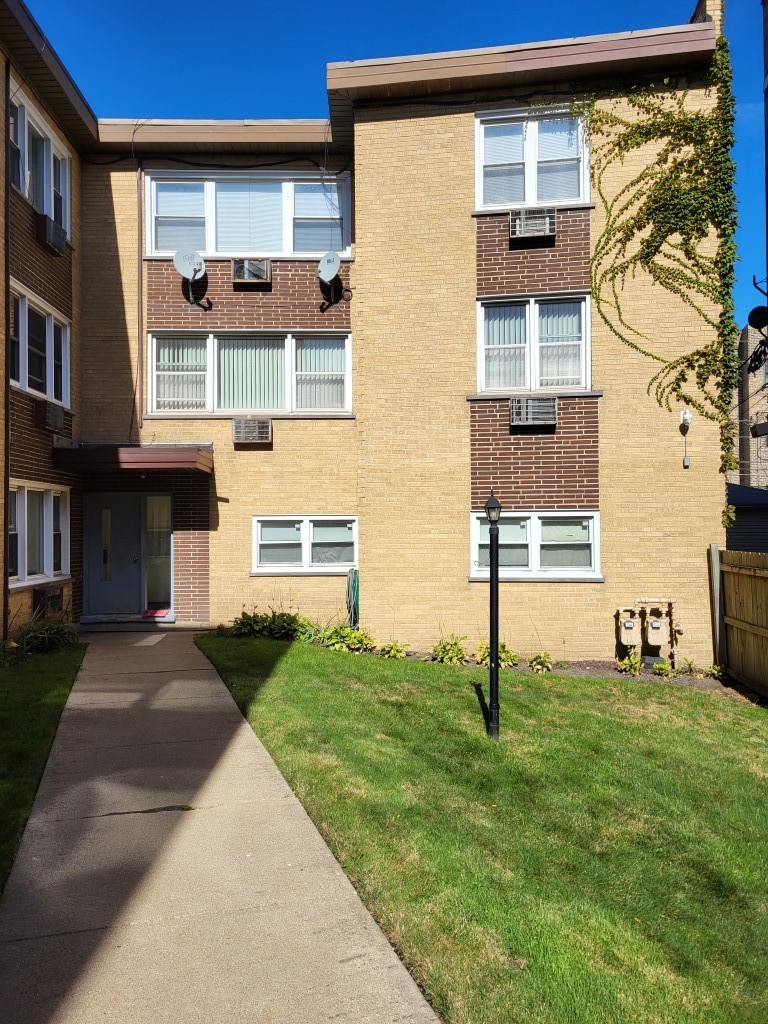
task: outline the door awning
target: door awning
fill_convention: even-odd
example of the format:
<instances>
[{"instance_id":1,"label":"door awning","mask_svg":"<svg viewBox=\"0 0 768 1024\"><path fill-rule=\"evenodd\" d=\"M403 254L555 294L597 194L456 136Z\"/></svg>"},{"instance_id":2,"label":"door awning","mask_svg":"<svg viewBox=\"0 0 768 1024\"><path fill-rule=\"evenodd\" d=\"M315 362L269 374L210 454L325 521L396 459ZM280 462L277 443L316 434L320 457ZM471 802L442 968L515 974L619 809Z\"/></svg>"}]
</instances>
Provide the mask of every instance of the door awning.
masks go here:
<instances>
[{"instance_id":1,"label":"door awning","mask_svg":"<svg viewBox=\"0 0 768 1024\"><path fill-rule=\"evenodd\" d=\"M52 449L53 465L57 468L80 473L92 473L122 471L154 472L159 471L184 471L211 474L213 470L213 446L209 444L194 445L190 444L168 445L163 444L135 445L94 444Z\"/></svg>"}]
</instances>

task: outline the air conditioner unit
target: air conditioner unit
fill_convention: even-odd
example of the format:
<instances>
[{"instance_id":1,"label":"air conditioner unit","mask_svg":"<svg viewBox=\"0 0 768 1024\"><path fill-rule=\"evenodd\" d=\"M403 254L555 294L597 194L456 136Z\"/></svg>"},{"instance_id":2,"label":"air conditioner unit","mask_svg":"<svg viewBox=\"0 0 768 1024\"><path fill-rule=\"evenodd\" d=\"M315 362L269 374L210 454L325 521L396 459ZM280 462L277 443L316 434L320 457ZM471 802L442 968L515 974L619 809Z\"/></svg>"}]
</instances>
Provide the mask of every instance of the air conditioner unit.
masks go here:
<instances>
[{"instance_id":1,"label":"air conditioner unit","mask_svg":"<svg viewBox=\"0 0 768 1024\"><path fill-rule=\"evenodd\" d=\"M63 610L63 588L60 586L56 587L34 588L32 592L32 608L33 612L43 617L55 614L60 614Z\"/></svg>"},{"instance_id":2,"label":"air conditioner unit","mask_svg":"<svg viewBox=\"0 0 768 1024\"><path fill-rule=\"evenodd\" d=\"M268 419L261 419L249 417L239 417L232 420L232 438L234 444L269 444L272 440L272 421Z\"/></svg>"},{"instance_id":3,"label":"air conditioner unit","mask_svg":"<svg viewBox=\"0 0 768 1024\"><path fill-rule=\"evenodd\" d=\"M544 426L554 426L557 422L557 397L552 397L535 398L511 398L510 403L510 427L525 426L531 427Z\"/></svg>"},{"instance_id":4,"label":"air conditioner unit","mask_svg":"<svg viewBox=\"0 0 768 1024\"><path fill-rule=\"evenodd\" d=\"M35 404L35 425L38 429L45 430L51 433L58 434L64 434L65 430L65 424L64 409L60 406L54 403L43 400L37 400Z\"/></svg>"},{"instance_id":5,"label":"air conditioner unit","mask_svg":"<svg viewBox=\"0 0 768 1024\"><path fill-rule=\"evenodd\" d=\"M65 229L59 225L47 215L38 213L36 216L36 235L37 241L44 245L57 255L61 255L66 252L67 242L67 235Z\"/></svg>"},{"instance_id":6,"label":"air conditioner unit","mask_svg":"<svg viewBox=\"0 0 768 1024\"><path fill-rule=\"evenodd\" d=\"M270 283L272 279L272 267L271 260L232 259L232 282L239 284L261 284Z\"/></svg>"},{"instance_id":7,"label":"air conditioner unit","mask_svg":"<svg viewBox=\"0 0 768 1024\"><path fill-rule=\"evenodd\" d=\"M510 211L510 238L514 239L526 237L539 237L554 236L556 232L556 224L557 214L556 209L520 209Z\"/></svg>"}]
</instances>

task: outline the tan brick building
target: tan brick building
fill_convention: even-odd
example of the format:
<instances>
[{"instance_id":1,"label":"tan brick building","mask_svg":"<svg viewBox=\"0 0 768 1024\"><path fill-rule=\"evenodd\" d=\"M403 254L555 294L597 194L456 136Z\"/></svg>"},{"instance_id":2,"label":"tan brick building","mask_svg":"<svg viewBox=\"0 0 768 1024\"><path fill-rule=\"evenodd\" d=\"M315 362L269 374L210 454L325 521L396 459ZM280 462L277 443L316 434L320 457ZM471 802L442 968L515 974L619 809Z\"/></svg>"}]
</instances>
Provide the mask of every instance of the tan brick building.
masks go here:
<instances>
[{"instance_id":1,"label":"tan brick building","mask_svg":"<svg viewBox=\"0 0 768 1024\"><path fill-rule=\"evenodd\" d=\"M393 636L422 650L449 631L476 641L487 635L487 544L482 509L491 487L502 501L501 637L524 654L547 648L558 658L612 657L617 647L617 611L647 600L673 602L682 653L705 662L712 654L705 550L723 539L720 519L724 498L717 429L697 416L688 436L690 467L684 469L679 410L663 411L645 391L653 366L616 339L594 312L589 261L604 221L590 181L589 142L572 103L592 88L662 73L683 77L692 104L710 104L706 77L719 26L719 3L700 4L692 24L662 30L328 66L330 122L183 122L99 120L93 139L75 138L70 158L79 303L72 304L72 431L49 454L56 473L72 485L69 560L74 615L88 622L121 619L204 625L230 619L245 606L296 608L321 622L344 612L348 571L359 569L360 620L381 642ZM668 359L695 346L702 329L685 304L638 278L625 298L626 311ZM652 151L612 170L606 187L618 193ZM201 254L206 272L184 279L172 260L181 251ZM315 275L328 250L340 254L339 274L326 286Z\"/></svg>"}]
</instances>

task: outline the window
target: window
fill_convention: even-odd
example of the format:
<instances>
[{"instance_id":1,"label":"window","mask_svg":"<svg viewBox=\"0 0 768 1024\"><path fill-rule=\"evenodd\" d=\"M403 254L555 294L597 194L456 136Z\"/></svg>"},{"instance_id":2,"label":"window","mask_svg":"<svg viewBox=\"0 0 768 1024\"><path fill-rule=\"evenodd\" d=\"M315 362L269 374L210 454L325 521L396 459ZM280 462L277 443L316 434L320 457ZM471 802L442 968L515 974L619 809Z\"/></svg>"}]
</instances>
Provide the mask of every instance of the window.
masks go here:
<instances>
[{"instance_id":1,"label":"window","mask_svg":"<svg viewBox=\"0 0 768 1024\"><path fill-rule=\"evenodd\" d=\"M556 113L551 115L527 118L523 115L496 114L480 115L477 120L476 151L476 203L478 208L504 208L588 201L588 174L582 128L579 120L564 113Z\"/></svg>"},{"instance_id":2,"label":"window","mask_svg":"<svg viewBox=\"0 0 768 1024\"><path fill-rule=\"evenodd\" d=\"M479 305L478 386L480 391L533 390L556 388L587 388L589 384L588 331L588 304L586 298L531 299Z\"/></svg>"},{"instance_id":3,"label":"window","mask_svg":"<svg viewBox=\"0 0 768 1024\"><path fill-rule=\"evenodd\" d=\"M253 574L273 575L300 574L330 574L343 575L357 565L357 519L353 517L319 516L311 517L284 516L253 518Z\"/></svg>"},{"instance_id":4,"label":"window","mask_svg":"<svg viewBox=\"0 0 768 1024\"><path fill-rule=\"evenodd\" d=\"M39 577L50 578L69 574L69 493L65 490L57 490L33 483L13 484L9 494L9 557L8 576L19 582L34 580Z\"/></svg>"},{"instance_id":5,"label":"window","mask_svg":"<svg viewBox=\"0 0 768 1024\"><path fill-rule=\"evenodd\" d=\"M322 413L344 412L351 410L350 361L350 338L343 336L213 334L180 336L155 336L150 344L152 376L151 411L161 413L208 413L251 412Z\"/></svg>"},{"instance_id":6,"label":"window","mask_svg":"<svg viewBox=\"0 0 768 1024\"><path fill-rule=\"evenodd\" d=\"M70 160L64 148L18 87L12 84L14 100L10 104L10 118L8 132L8 142L10 153L10 173L11 183L26 196L36 210L50 217L70 235Z\"/></svg>"},{"instance_id":7,"label":"window","mask_svg":"<svg viewBox=\"0 0 768 1024\"><path fill-rule=\"evenodd\" d=\"M11 347L10 351L11 379L17 386L66 406L69 404L69 325L52 310L34 296L28 296L18 289L11 294Z\"/></svg>"},{"instance_id":8,"label":"window","mask_svg":"<svg viewBox=\"0 0 768 1024\"><path fill-rule=\"evenodd\" d=\"M327 182L307 175L291 177L272 174L239 174L234 172L210 178L187 176L148 176L148 255L171 255L180 249L194 249L210 256L319 256L330 250L348 254L350 243L349 184L346 174Z\"/></svg>"},{"instance_id":9,"label":"window","mask_svg":"<svg viewBox=\"0 0 768 1024\"><path fill-rule=\"evenodd\" d=\"M499 572L502 579L558 578L589 579L599 578L600 570L599 547L599 512L556 511L552 512L524 512L502 513L499 525ZM472 559L470 577L487 580L489 574L489 525L483 512L472 513L471 527Z\"/></svg>"}]
</instances>

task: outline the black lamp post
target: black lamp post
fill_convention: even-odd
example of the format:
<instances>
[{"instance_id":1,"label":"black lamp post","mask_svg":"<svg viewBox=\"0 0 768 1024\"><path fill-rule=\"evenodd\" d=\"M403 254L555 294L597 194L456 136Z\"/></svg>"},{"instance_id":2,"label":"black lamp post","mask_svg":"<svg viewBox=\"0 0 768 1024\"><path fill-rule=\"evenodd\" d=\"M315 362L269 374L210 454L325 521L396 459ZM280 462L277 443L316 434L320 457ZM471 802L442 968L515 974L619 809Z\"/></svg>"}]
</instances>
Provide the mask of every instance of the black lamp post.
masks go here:
<instances>
[{"instance_id":1,"label":"black lamp post","mask_svg":"<svg viewBox=\"0 0 768 1024\"><path fill-rule=\"evenodd\" d=\"M490 693L488 733L491 740L498 741L499 733L498 651L499 541L499 522L502 506L492 492L485 505L485 513L489 524L490 584Z\"/></svg>"}]
</instances>

